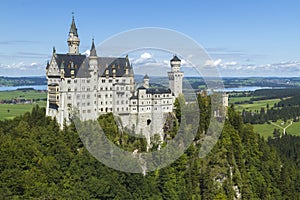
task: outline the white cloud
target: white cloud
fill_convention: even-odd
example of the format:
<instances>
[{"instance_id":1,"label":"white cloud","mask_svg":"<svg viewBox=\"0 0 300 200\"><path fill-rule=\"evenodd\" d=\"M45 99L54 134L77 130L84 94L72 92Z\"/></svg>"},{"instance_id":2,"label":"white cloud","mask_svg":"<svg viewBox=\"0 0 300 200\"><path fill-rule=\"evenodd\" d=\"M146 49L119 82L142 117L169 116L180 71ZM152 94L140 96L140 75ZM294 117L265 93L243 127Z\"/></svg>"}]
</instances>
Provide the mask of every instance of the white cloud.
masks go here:
<instances>
[{"instance_id":1,"label":"white cloud","mask_svg":"<svg viewBox=\"0 0 300 200\"><path fill-rule=\"evenodd\" d=\"M208 60L205 62L205 66L216 67L220 65L222 61L221 59L216 59L218 60Z\"/></svg>"},{"instance_id":2,"label":"white cloud","mask_svg":"<svg viewBox=\"0 0 300 200\"><path fill-rule=\"evenodd\" d=\"M140 58L145 59L149 59L153 57L150 53L144 52L146 53L143 53L140 57Z\"/></svg>"},{"instance_id":3,"label":"white cloud","mask_svg":"<svg viewBox=\"0 0 300 200\"><path fill-rule=\"evenodd\" d=\"M4 64L0 64L0 74L4 76L36 76L45 75L45 68L46 64L41 64L34 62L30 63L18 62L20 63Z\"/></svg>"},{"instance_id":4,"label":"white cloud","mask_svg":"<svg viewBox=\"0 0 300 200\"><path fill-rule=\"evenodd\" d=\"M90 55L90 50L89 49L84 52L81 54L88 56Z\"/></svg>"}]
</instances>

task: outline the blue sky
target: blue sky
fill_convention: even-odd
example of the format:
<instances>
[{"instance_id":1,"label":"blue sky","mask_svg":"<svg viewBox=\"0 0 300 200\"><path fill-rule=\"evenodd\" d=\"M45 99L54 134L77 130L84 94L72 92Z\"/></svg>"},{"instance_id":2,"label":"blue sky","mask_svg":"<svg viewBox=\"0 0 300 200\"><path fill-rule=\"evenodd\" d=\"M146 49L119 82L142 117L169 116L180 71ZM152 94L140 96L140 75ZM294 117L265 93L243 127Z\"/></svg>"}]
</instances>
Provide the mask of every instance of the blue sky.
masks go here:
<instances>
[{"instance_id":1,"label":"blue sky","mask_svg":"<svg viewBox=\"0 0 300 200\"><path fill-rule=\"evenodd\" d=\"M166 1L95 1L59 1L55 0L49 1L27 0L20 1L8 0L1 1L0 16L1 29L0 34L0 76L14 76L45 75L45 63L50 59L53 45L60 53L67 53L67 39L72 13L75 12L75 17L81 43L80 47L81 53L89 49L92 37L99 43L109 37L120 32L135 28L148 27L159 27L172 29L188 35L205 48L214 61L211 63L218 68L222 76L300 76L300 2L296 0L279 1L275 0L253 0L249 1L235 0L225 0ZM140 52L133 60L152 57L156 54L149 52ZM156 63L165 61L157 59Z\"/></svg>"}]
</instances>

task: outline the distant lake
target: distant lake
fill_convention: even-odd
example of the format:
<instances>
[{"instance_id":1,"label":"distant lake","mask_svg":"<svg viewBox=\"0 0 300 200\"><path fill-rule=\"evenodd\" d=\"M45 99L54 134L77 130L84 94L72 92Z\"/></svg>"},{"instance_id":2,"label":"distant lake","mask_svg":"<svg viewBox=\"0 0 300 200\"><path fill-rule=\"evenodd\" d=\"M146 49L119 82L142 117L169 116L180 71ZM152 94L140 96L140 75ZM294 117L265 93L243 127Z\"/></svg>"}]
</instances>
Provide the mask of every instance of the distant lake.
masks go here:
<instances>
[{"instance_id":1,"label":"distant lake","mask_svg":"<svg viewBox=\"0 0 300 200\"><path fill-rule=\"evenodd\" d=\"M47 90L47 85L27 85L25 86L0 86L0 91L9 91L25 88L32 88L36 90Z\"/></svg>"},{"instance_id":2,"label":"distant lake","mask_svg":"<svg viewBox=\"0 0 300 200\"><path fill-rule=\"evenodd\" d=\"M265 87L251 86L247 86L245 87L238 87L228 88L224 88L226 92L233 92L233 91L237 92L250 91L254 91L262 89L274 89L271 87Z\"/></svg>"}]
</instances>

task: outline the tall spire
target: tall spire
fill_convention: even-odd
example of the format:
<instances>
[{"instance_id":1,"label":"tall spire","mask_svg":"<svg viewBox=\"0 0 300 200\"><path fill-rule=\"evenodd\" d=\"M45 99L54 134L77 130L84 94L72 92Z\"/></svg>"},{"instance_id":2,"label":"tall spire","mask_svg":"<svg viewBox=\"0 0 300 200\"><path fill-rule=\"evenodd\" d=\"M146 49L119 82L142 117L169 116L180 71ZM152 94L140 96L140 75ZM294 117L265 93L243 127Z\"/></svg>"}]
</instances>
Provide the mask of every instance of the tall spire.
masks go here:
<instances>
[{"instance_id":1,"label":"tall spire","mask_svg":"<svg viewBox=\"0 0 300 200\"><path fill-rule=\"evenodd\" d=\"M79 49L80 39L78 38L78 34L77 29L75 24L74 15L72 17L72 21L69 33L69 37L67 43L68 41L69 50L68 54L72 54L79 55ZM72 14L74 14L73 12Z\"/></svg>"},{"instance_id":2,"label":"tall spire","mask_svg":"<svg viewBox=\"0 0 300 200\"><path fill-rule=\"evenodd\" d=\"M72 21L70 29L70 32L68 33L73 33L73 35L78 37L77 29L76 26L74 18L74 13L71 14L73 14L72 17Z\"/></svg>"},{"instance_id":3,"label":"tall spire","mask_svg":"<svg viewBox=\"0 0 300 200\"><path fill-rule=\"evenodd\" d=\"M90 52L90 56L94 57L98 57L97 56L96 50L94 42L94 37L92 40L92 44Z\"/></svg>"}]
</instances>

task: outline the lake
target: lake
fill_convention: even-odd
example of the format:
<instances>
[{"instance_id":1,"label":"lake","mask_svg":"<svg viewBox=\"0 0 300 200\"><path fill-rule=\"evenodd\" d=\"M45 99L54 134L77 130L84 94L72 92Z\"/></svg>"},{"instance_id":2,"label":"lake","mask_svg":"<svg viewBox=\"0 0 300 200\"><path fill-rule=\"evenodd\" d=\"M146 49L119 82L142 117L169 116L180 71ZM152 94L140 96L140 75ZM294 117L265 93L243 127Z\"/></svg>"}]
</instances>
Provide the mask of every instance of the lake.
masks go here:
<instances>
[{"instance_id":1,"label":"lake","mask_svg":"<svg viewBox=\"0 0 300 200\"><path fill-rule=\"evenodd\" d=\"M47 85L27 85L25 86L0 86L0 91L9 91L25 88L32 88L36 90L47 90Z\"/></svg>"}]
</instances>

